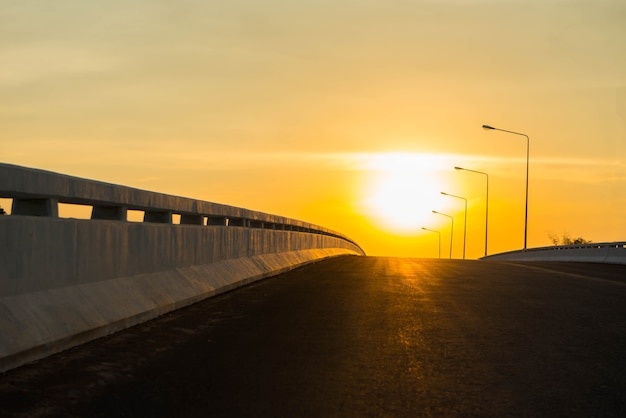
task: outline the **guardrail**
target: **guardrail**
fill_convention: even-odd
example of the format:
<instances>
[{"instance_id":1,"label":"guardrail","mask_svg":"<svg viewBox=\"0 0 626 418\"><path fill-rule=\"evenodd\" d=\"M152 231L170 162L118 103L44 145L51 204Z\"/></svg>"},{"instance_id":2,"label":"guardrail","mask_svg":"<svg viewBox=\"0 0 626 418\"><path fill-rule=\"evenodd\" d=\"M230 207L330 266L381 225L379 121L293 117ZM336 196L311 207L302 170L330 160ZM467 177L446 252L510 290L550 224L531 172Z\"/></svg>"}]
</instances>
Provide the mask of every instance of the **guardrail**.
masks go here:
<instances>
[{"instance_id":1,"label":"guardrail","mask_svg":"<svg viewBox=\"0 0 626 418\"><path fill-rule=\"evenodd\" d=\"M12 199L10 214L0 216L0 360L0 372L147 320L214 295L321 259L342 255L364 255L363 250L351 239L330 229L298 220L237 207L169 195L7 164L0 164L0 198ZM88 219L59 218L60 204L79 205L91 213ZM129 211L144 212L140 221L129 221Z\"/></svg>"},{"instance_id":2,"label":"guardrail","mask_svg":"<svg viewBox=\"0 0 626 418\"><path fill-rule=\"evenodd\" d=\"M91 180L41 170L6 164L0 164L0 198L13 199L10 215L58 217L58 203L88 206L92 208L91 219L126 221L128 211L144 211L143 222L171 224L174 215L180 215L180 224L187 225L244 227L302 232L336 237L351 243L358 247L356 243L346 236L330 229L298 220L227 205L164 194L118 185Z\"/></svg>"},{"instance_id":3,"label":"guardrail","mask_svg":"<svg viewBox=\"0 0 626 418\"><path fill-rule=\"evenodd\" d=\"M586 262L616 264L626 264L626 242L606 242L599 243L564 245L531 248L524 250L519 250L490 255L480 259L484 260L526 261L553 261Z\"/></svg>"}]
</instances>

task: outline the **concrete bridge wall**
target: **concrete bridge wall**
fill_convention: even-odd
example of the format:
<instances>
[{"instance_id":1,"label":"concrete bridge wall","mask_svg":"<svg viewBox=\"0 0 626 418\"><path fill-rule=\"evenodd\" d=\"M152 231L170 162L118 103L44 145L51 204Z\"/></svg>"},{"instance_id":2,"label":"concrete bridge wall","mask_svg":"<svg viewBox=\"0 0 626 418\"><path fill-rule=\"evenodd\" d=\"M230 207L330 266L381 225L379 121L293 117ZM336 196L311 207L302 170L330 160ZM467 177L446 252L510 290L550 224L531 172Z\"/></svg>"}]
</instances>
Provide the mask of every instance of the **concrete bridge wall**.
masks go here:
<instances>
[{"instance_id":1,"label":"concrete bridge wall","mask_svg":"<svg viewBox=\"0 0 626 418\"><path fill-rule=\"evenodd\" d=\"M577 262L603 263L612 264L626 264L626 242L611 242L609 243L600 243L573 245L553 246L532 248L525 250L512 251L488 256L481 259L485 260L520 261L554 261Z\"/></svg>"},{"instance_id":2,"label":"concrete bridge wall","mask_svg":"<svg viewBox=\"0 0 626 418\"><path fill-rule=\"evenodd\" d=\"M133 325L213 295L320 259L341 255L364 255L363 250L346 236L325 228L296 220L235 207L156 193L16 166L0 164L0 197L12 199L11 214L0 217L0 372ZM58 203L67 203L91 206L91 219L58 219ZM144 211L144 222L127 222L128 210ZM180 224L172 224L173 215L180 215Z\"/></svg>"}]
</instances>

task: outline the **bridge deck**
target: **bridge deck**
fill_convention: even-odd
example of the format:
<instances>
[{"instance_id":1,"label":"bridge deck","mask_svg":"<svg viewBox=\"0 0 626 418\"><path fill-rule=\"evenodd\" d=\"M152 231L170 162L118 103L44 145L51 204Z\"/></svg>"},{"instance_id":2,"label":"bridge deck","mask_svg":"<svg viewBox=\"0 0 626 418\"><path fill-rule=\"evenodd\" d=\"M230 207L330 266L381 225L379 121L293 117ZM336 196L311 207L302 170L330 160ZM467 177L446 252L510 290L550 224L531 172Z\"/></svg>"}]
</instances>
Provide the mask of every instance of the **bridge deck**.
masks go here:
<instances>
[{"instance_id":1,"label":"bridge deck","mask_svg":"<svg viewBox=\"0 0 626 418\"><path fill-rule=\"evenodd\" d=\"M541 263L518 263L361 257L342 257L314 264L213 298L136 327L0 375L0 415L49 416L355 416L626 416L626 266Z\"/></svg>"}]
</instances>

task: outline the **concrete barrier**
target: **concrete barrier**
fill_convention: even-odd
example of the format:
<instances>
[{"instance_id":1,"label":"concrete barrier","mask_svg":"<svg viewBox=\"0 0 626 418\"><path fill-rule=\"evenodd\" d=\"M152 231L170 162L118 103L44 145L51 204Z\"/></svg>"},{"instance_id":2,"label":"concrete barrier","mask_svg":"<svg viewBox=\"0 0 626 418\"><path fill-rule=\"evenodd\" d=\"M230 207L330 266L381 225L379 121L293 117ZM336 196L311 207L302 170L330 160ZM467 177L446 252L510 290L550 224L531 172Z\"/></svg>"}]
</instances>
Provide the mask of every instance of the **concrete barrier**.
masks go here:
<instances>
[{"instance_id":1,"label":"concrete barrier","mask_svg":"<svg viewBox=\"0 0 626 418\"><path fill-rule=\"evenodd\" d=\"M0 372L131 326L230 289L324 258L342 255L364 255L362 249L346 236L325 228L296 220L230 206L167 195L0 163L0 197L12 199L11 214L0 217ZM58 203L67 203L91 206L91 219L58 219ZM144 222L127 222L128 210L144 211ZM173 215L180 215L180 224L172 224Z\"/></svg>"},{"instance_id":2,"label":"concrete barrier","mask_svg":"<svg viewBox=\"0 0 626 418\"><path fill-rule=\"evenodd\" d=\"M520 261L551 261L582 262L616 264L626 264L626 242L612 242L608 243L600 243L573 245L543 247L531 248L524 250L513 251L491 255L480 259L485 260Z\"/></svg>"}]
</instances>

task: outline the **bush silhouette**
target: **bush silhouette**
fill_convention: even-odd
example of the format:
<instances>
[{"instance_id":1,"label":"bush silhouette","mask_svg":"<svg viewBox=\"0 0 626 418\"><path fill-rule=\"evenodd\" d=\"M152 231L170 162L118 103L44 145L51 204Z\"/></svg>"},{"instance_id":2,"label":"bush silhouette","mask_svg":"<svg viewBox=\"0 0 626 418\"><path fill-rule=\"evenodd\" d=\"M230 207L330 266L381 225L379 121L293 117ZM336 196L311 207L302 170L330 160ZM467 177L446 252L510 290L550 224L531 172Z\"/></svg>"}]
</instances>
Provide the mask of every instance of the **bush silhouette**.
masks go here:
<instances>
[{"instance_id":1,"label":"bush silhouette","mask_svg":"<svg viewBox=\"0 0 626 418\"><path fill-rule=\"evenodd\" d=\"M561 237L554 235L550 234L549 237L554 245L574 245L587 244L592 243L592 241L585 239L581 237L576 238L572 238L568 233L564 233Z\"/></svg>"}]
</instances>

